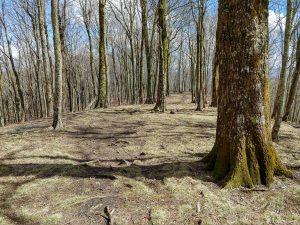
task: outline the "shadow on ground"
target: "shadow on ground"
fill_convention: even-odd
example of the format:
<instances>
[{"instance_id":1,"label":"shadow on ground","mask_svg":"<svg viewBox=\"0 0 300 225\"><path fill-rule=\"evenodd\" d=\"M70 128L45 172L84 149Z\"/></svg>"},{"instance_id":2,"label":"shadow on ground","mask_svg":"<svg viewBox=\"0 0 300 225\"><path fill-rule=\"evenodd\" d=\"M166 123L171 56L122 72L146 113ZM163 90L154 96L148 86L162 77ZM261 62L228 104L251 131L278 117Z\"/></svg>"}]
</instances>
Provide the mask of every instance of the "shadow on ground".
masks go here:
<instances>
[{"instance_id":1,"label":"shadow on ground","mask_svg":"<svg viewBox=\"0 0 300 225\"><path fill-rule=\"evenodd\" d=\"M38 222L22 218L10 208L9 201L13 196L17 189L23 185L34 181L38 179L45 179L58 176L77 178L92 178L104 180L107 182L117 179L118 176L122 176L132 178L144 177L150 179L154 179L163 182L164 178L174 177L179 178L188 176L208 182L212 182L214 181L210 173L204 170L204 166L200 161L190 162L185 162L163 163L155 165L140 165L134 164L134 159L120 160L98 160L94 162L82 162L80 160L64 156L60 157L46 156L36 156L32 157L28 157L16 158L21 159L40 157L44 159L67 159L72 160L78 164L0 164L0 177L25 177L25 181L0 182L0 185L8 185L9 189L0 197L0 210L2 215L17 224L28 225L38 225ZM95 164L109 161L117 167L108 167L98 166ZM160 157L140 157L138 161L144 161ZM126 165L118 165L124 163L125 161ZM95 165L89 165L89 163L93 163ZM11 158L7 160L15 160Z\"/></svg>"}]
</instances>

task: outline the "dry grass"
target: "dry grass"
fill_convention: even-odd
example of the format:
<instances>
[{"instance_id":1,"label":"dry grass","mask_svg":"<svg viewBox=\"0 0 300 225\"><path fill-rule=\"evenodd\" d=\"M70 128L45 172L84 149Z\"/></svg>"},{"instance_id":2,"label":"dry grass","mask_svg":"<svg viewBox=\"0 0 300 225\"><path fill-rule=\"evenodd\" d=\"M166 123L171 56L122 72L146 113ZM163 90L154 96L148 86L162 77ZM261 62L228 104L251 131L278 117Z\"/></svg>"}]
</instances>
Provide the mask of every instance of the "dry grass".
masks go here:
<instances>
[{"instance_id":1,"label":"dry grass","mask_svg":"<svg viewBox=\"0 0 300 225\"><path fill-rule=\"evenodd\" d=\"M0 225L33 225L37 224L54 225L69 224L73 225L98 224L105 224L105 219L101 218L105 205L115 209L115 222L119 225L173 225L185 225L208 224L300 224L300 187L299 183L300 161L300 130L286 123L282 126L281 141L275 145L281 157L294 173L297 179L291 180L278 176L270 189L262 192L248 192L241 189L223 190L213 180L210 173L203 170L203 166L198 161L211 149L214 142L216 123L216 113L214 109L208 109L203 112L194 112L194 105L189 103L189 95L175 95L168 99L170 109L176 111L175 115L150 113L151 106L130 106L118 107L105 110L94 110L66 115L64 119L66 125L64 131L57 133L48 129L51 120L43 120L1 128L0 133L1 148L0 155Z\"/></svg>"}]
</instances>

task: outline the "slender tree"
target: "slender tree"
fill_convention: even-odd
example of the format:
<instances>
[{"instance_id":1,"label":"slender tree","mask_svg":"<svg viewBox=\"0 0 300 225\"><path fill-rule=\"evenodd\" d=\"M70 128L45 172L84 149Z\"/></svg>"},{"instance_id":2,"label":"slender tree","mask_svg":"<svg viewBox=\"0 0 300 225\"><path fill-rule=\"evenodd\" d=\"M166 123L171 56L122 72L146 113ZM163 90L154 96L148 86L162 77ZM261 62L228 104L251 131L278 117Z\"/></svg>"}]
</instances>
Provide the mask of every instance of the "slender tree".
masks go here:
<instances>
[{"instance_id":1,"label":"slender tree","mask_svg":"<svg viewBox=\"0 0 300 225\"><path fill-rule=\"evenodd\" d=\"M146 59L147 71L147 94L145 103L148 104L153 104L153 100L152 95L153 97L152 90L152 77L151 70L152 68L151 55L149 43L148 24L148 4L147 0L140 0L140 1L142 12L141 11L142 17L142 35L143 41L145 48Z\"/></svg>"},{"instance_id":2,"label":"slender tree","mask_svg":"<svg viewBox=\"0 0 300 225\"><path fill-rule=\"evenodd\" d=\"M280 77L275 101L274 106L272 117L274 117L275 120L272 131L272 137L273 141L278 141L279 136L278 136L282 120L283 109L285 92L286 82L286 73L289 55L289 45L291 37L291 30L293 18L293 11L292 0L287 0L287 11L286 24L284 40L284 47L282 59L282 65Z\"/></svg>"},{"instance_id":3,"label":"slender tree","mask_svg":"<svg viewBox=\"0 0 300 225\"><path fill-rule=\"evenodd\" d=\"M143 80L144 70L143 72L144 68L144 59L143 61L144 57L143 55L144 51L144 42L145 40L143 34L142 36L141 43L140 54L139 71L139 102L141 105L144 101L144 78Z\"/></svg>"},{"instance_id":4,"label":"slender tree","mask_svg":"<svg viewBox=\"0 0 300 225\"><path fill-rule=\"evenodd\" d=\"M168 61L167 63L168 57L168 43L166 21L167 1L165 0L159 0L158 7L158 18L159 40L159 77L158 81L157 98L156 104L154 108L154 110L158 110L162 112L166 112L166 91L167 67Z\"/></svg>"},{"instance_id":5,"label":"slender tree","mask_svg":"<svg viewBox=\"0 0 300 225\"><path fill-rule=\"evenodd\" d=\"M107 72L106 51L106 39L105 18L105 8L106 0L99 0L99 80L98 95L98 99L96 105L97 108L103 108L107 107Z\"/></svg>"},{"instance_id":6,"label":"slender tree","mask_svg":"<svg viewBox=\"0 0 300 225\"><path fill-rule=\"evenodd\" d=\"M215 178L223 181L225 186L231 188L242 186L250 187L260 184L269 185L273 180L274 173L280 173L287 176L291 176L278 157L277 153L272 145L270 127L270 115L268 65L268 0L244 0L240 1L232 0L219 1L219 25L218 34L220 66L218 112L216 142L212 150L203 160L214 173Z\"/></svg>"},{"instance_id":7,"label":"slender tree","mask_svg":"<svg viewBox=\"0 0 300 225\"><path fill-rule=\"evenodd\" d=\"M53 116L53 123L52 125L55 130L59 130L63 128L62 117L62 89L63 83L62 85L63 77L62 72L63 68L62 61L62 53L61 48L60 33L59 26L58 5L58 0L51 0L51 16L52 20L53 38L54 47L55 63L55 91L54 95Z\"/></svg>"},{"instance_id":8,"label":"slender tree","mask_svg":"<svg viewBox=\"0 0 300 225\"><path fill-rule=\"evenodd\" d=\"M204 27L203 29L204 11L204 0L199 0L198 20L197 23L197 51L196 70L196 95L197 111L201 111L203 108L203 96L204 92L203 87L203 40L203 35Z\"/></svg>"},{"instance_id":9,"label":"slender tree","mask_svg":"<svg viewBox=\"0 0 300 225\"><path fill-rule=\"evenodd\" d=\"M11 36L10 38L5 18L5 2L3 2L1 6L2 8L2 14L0 18L0 22L3 28L6 41L7 45L8 54L6 54L10 62L13 73L15 78L17 89L17 93L15 96L15 102L17 111L18 121L19 122L24 122L26 118L26 104L25 100L24 91L21 82L20 73L18 72L12 50L12 41Z\"/></svg>"},{"instance_id":10,"label":"slender tree","mask_svg":"<svg viewBox=\"0 0 300 225\"><path fill-rule=\"evenodd\" d=\"M0 127L3 127L5 125L4 120L4 110L3 97L2 82L3 72L1 68L0 70Z\"/></svg>"},{"instance_id":11,"label":"slender tree","mask_svg":"<svg viewBox=\"0 0 300 225\"><path fill-rule=\"evenodd\" d=\"M43 0L38 0L38 15L39 27L41 44L42 52L43 68L46 84L46 106L47 104L46 116L50 116L53 112L53 105L52 92L51 77L51 73L49 67L49 60L47 50L47 46L46 33L44 32L47 32L45 28L45 1Z\"/></svg>"},{"instance_id":12,"label":"slender tree","mask_svg":"<svg viewBox=\"0 0 300 225\"><path fill-rule=\"evenodd\" d=\"M212 92L211 107L217 107L218 97L217 91L218 89L219 68L218 55L218 54L216 50L215 55L213 62L212 82Z\"/></svg>"},{"instance_id":13,"label":"slender tree","mask_svg":"<svg viewBox=\"0 0 300 225\"><path fill-rule=\"evenodd\" d=\"M218 88L219 70L219 55L218 57L219 51L219 43L216 41L220 39L216 37L215 51L213 62L212 80L212 95L211 106L213 107L217 107L218 99ZM219 34L218 30L217 32L216 30L216 36ZM217 25L217 30L218 28L218 23Z\"/></svg>"},{"instance_id":14,"label":"slender tree","mask_svg":"<svg viewBox=\"0 0 300 225\"><path fill-rule=\"evenodd\" d=\"M88 37L89 47L90 67L92 81L93 93L96 97L96 82L94 65L94 61L93 44L91 30L92 21L93 11L93 4L92 6L93 1L91 0L79 0L79 4L81 9L83 21L84 23L86 32Z\"/></svg>"},{"instance_id":15,"label":"slender tree","mask_svg":"<svg viewBox=\"0 0 300 225\"><path fill-rule=\"evenodd\" d=\"M292 109L292 106L296 96L297 88L300 77L300 36L298 36L297 44L296 57L296 67L293 73L292 77L292 81L290 91L288 97L287 103L285 109L285 113L283 119L283 121L287 121Z\"/></svg>"}]
</instances>

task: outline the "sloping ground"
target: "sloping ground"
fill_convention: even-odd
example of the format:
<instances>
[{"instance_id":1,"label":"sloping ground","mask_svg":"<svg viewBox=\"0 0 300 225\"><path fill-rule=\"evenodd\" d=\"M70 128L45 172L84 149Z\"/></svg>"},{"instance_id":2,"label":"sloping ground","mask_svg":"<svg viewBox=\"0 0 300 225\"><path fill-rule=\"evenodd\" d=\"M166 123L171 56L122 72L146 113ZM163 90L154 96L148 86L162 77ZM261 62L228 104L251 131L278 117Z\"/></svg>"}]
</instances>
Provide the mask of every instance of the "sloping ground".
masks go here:
<instances>
[{"instance_id":1,"label":"sloping ground","mask_svg":"<svg viewBox=\"0 0 300 225\"><path fill-rule=\"evenodd\" d=\"M300 130L288 124L283 125L280 143L276 146L282 159L289 166L296 176L294 180L278 177L269 190L250 191L245 189L223 190L213 180L210 173L203 170L203 165L198 162L212 147L215 138L216 118L215 109L208 109L203 112L195 112L188 95L175 95L168 99L168 108L174 110L175 114L167 113L163 114L151 113L152 106L134 106L118 107L105 110L93 110L85 112L65 115L65 129L61 132L54 132L49 129L50 120L43 120L0 128L0 225L18 224L25 225L46 224L51 225L60 224L78 225L93 224L106 224L106 220L102 217L105 206L116 209L113 215L116 225L149 225L236 224L300 224L300 187L299 183L300 159Z\"/></svg>"}]
</instances>

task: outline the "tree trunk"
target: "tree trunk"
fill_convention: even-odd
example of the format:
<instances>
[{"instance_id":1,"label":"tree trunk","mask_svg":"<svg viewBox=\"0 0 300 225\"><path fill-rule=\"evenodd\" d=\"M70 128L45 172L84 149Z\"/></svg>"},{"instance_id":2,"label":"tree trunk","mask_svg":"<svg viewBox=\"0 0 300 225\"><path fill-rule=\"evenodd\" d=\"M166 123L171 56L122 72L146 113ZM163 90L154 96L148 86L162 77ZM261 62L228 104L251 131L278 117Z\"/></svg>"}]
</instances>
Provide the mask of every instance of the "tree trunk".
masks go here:
<instances>
[{"instance_id":1,"label":"tree trunk","mask_svg":"<svg viewBox=\"0 0 300 225\"><path fill-rule=\"evenodd\" d=\"M98 94L98 98L96 106L98 108L106 108L107 106L107 95L106 97L107 91L107 81L106 83L107 78L106 59L106 38L105 17L105 8L106 0L100 0L99 3L99 81Z\"/></svg>"},{"instance_id":2,"label":"tree trunk","mask_svg":"<svg viewBox=\"0 0 300 225\"><path fill-rule=\"evenodd\" d=\"M291 37L292 17L293 12L292 4L292 0L287 0L287 13L286 24L284 42L284 46L281 71L280 78L278 86L277 91L272 117L274 117L275 120L272 131L272 137L273 141L278 141L278 136L282 120L283 108L286 83L286 71L288 62L289 54L289 45Z\"/></svg>"},{"instance_id":3,"label":"tree trunk","mask_svg":"<svg viewBox=\"0 0 300 225\"><path fill-rule=\"evenodd\" d=\"M147 69L147 94L145 103L148 104L153 104L152 91L152 79L151 68L152 66L150 48L149 44L148 25L148 4L147 0L141 0L142 18L142 36L145 48L146 59Z\"/></svg>"},{"instance_id":4,"label":"tree trunk","mask_svg":"<svg viewBox=\"0 0 300 225\"><path fill-rule=\"evenodd\" d=\"M196 111L202 111L203 107L203 102L202 104L203 96L203 27L204 7L204 0L199 0L199 8L197 26L197 53L196 72L197 79L196 84L196 98L197 106Z\"/></svg>"},{"instance_id":5,"label":"tree trunk","mask_svg":"<svg viewBox=\"0 0 300 225\"><path fill-rule=\"evenodd\" d=\"M300 73L300 37L299 35L297 42L296 62L296 67L293 74L292 78L292 82L288 98L287 104L285 110L285 114L283 118L283 121L287 121L289 116L291 112L292 106L296 96L298 81L299 83Z\"/></svg>"},{"instance_id":6,"label":"tree trunk","mask_svg":"<svg viewBox=\"0 0 300 225\"><path fill-rule=\"evenodd\" d=\"M159 45L159 77L158 82L157 97L157 101L154 110L159 110L157 111L165 112L166 110L166 88L167 70L168 50L166 22L166 15L167 1L165 0L159 0L158 7L158 13Z\"/></svg>"},{"instance_id":7,"label":"tree trunk","mask_svg":"<svg viewBox=\"0 0 300 225\"><path fill-rule=\"evenodd\" d=\"M19 122L24 122L26 117L26 109L24 93L21 83L20 78L19 72L17 70L15 65L15 61L12 52L11 41L9 37L7 28L5 23L4 20L1 20L3 26L7 44L8 51L8 55L11 65L13 73L15 77L18 94L15 97L16 102L15 102L19 119L18 123Z\"/></svg>"},{"instance_id":8,"label":"tree trunk","mask_svg":"<svg viewBox=\"0 0 300 225\"><path fill-rule=\"evenodd\" d=\"M5 123L4 114L5 116L4 109L3 99L2 84L2 79L3 75L2 68L0 68L0 127L3 127L5 125L4 121Z\"/></svg>"},{"instance_id":9,"label":"tree trunk","mask_svg":"<svg viewBox=\"0 0 300 225\"><path fill-rule=\"evenodd\" d=\"M217 107L218 100L217 89L218 91L218 86L219 70L219 66L218 55L217 50L216 50L213 63L212 84L212 94L211 107Z\"/></svg>"},{"instance_id":10,"label":"tree trunk","mask_svg":"<svg viewBox=\"0 0 300 225\"><path fill-rule=\"evenodd\" d=\"M144 89L143 72L143 67L144 59L143 61L144 55L143 56L144 50L144 37L142 37L141 42L140 59L140 63L139 67L140 65L139 72L139 103L142 104L144 100Z\"/></svg>"},{"instance_id":11,"label":"tree trunk","mask_svg":"<svg viewBox=\"0 0 300 225\"><path fill-rule=\"evenodd\" d=\"M219 20L220 26L218 32L220 31L218 43L220 43L219 56L220 62L219 69L220 73L219 82L219 94L217 128L216 141L212 151L203 159L214 172L215 179L223 181L225 187L232 188L241 186L250 187L260 184L269 185L273 180L274 173L280 173L290 177L291 174L284 166L279 159L271 141L270 124L270 111L268 65L268 0L244 0L240 1L232 0L224 0L219 2Z\"/></svg>"},{"instance_id":12,"label":"tree trunk","mask_svg":"<svg viewBox=\"0 0 300 225\"><path fill-rule=\"evenodd\" d=\"M219 39L217 36L219 34L218 29L219 24L217 24L216 38L216 45L214 57L213 62L212 80L212 94L211 107L217 107L218 101L218 88L219 70L219 55L218 57L219 51L219 43L217 42Z\"/></svg>"},{"instance_id":13,"label":"tree trunk","mask_svg":"<svg viewBox=\"0 0 300 225\"><path fill-rule=\"evenodd\" d=\"M49 61L47 51L47 43L46 36L45 32L47 32L45 28L45 4L44 0L38 0L38 7L39 27L41 43L42 51L43 63L43 67L46 84L46 106L47 104L46 116L50 116L53 112L53 101L52 97L51 78L51 74L49 68Z\"/></svg>"},{"instance_id":14,"label":"tree trunk","mask_svg":"<svg viewBox=\"0 0 300 225\"><path fill-rule=\"evenodd\" d=\"M59 130L63 128L62 119L62 82L63 78L62 73L63 68L62 61L62 53L61 49L60 32L59 28L58 7L58 0L51 0L51 16L52 20L53 38L54 47L55 63L55 91L54 95L53 116L53 123L52 125L55 130Z\"/></svg>"}]
</instances>

